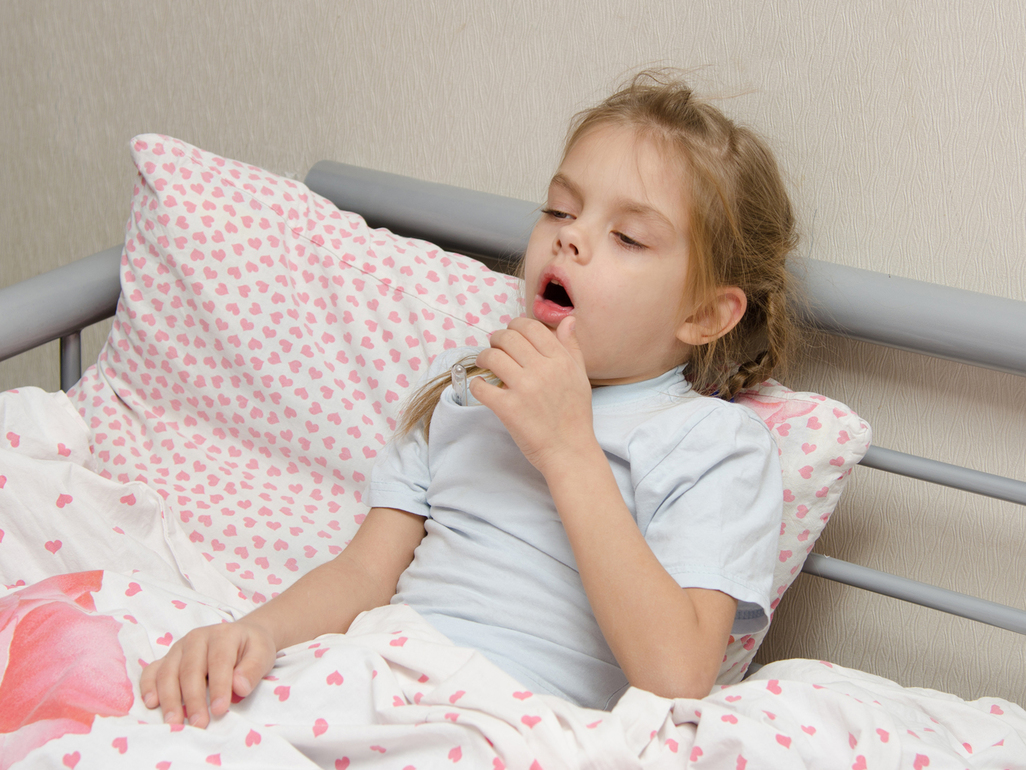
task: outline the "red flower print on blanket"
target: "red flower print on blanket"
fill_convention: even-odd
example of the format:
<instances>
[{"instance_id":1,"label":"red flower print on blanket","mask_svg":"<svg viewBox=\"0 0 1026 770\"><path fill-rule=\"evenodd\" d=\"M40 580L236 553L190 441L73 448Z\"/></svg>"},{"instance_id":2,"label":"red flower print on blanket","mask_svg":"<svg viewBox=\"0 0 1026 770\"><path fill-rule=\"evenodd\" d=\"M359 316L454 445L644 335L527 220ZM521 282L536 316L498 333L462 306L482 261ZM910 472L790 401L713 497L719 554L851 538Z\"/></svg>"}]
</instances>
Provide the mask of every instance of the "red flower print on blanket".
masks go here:
<instances>
[{"instance_id":1,"label":"red flower print on blanket","mask_svg":"<svg viewBox=\"0 0 1026 770\"><path fill-rule=\"evenodd\" d=\"M96 614L91 592L101 589L102 571L90 571L52 577L0 599L0 744L0 770L5 770L34 749L67 733L89 733L96 716L126 715L134 699L123 652L117 636L121 624L109 617Z\"/></svg>"}]
</instances>

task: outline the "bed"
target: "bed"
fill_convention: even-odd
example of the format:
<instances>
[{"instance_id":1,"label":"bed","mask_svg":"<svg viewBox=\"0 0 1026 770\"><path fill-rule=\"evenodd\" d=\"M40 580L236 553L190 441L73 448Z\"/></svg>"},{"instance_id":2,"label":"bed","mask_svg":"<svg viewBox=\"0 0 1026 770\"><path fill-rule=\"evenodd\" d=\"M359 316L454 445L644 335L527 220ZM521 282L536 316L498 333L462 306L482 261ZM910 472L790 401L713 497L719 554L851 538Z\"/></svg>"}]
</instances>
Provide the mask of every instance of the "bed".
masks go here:
<instances>
[{"instance_id":1,"label":"bed","mask_svg":"<svg viewBox=\"0 0 1026 770\"><path fill-rule=\"evenodd\" d=\"M731 638L718 687L704 700L668 700L631 689L611 712L593 711L528 691L476 654L453 646L404 608L382 608L360 617L351 631L287 649L257 691L207 730L166 725L137 698L139 671L192 627L233 619L286 587L302 572L342 551L367 512L361 500L368 469L393 428L402 401L434 355L452 346L480 343L520 311L517 280L507 274L538 213L534 204L322 160L301 183L160 135L143 135L130 143L138 172L123 244L0 291L0 360L60 338L62 392L22 388L0 395L0 688L0 770L17 764L59 767L570 767L931 767L1026 767L1026 710L996 696L968 702L949 694L909 688L825 661L787 660L752 664L763 635ZM800 571L1026 634L1026 612L812 552L856 464L1026 505L1026 483L873 446L870 427L846 404L770 381L738 397L768 424L780 449L785 492L774 608ZM1026 304L810 260L794 268L808 301L802 311L811 325L827 333L1026 376ZM114 325L97 362L83 371L78 336L83 327L112 315Z\"/></svg>"}]
</instances>

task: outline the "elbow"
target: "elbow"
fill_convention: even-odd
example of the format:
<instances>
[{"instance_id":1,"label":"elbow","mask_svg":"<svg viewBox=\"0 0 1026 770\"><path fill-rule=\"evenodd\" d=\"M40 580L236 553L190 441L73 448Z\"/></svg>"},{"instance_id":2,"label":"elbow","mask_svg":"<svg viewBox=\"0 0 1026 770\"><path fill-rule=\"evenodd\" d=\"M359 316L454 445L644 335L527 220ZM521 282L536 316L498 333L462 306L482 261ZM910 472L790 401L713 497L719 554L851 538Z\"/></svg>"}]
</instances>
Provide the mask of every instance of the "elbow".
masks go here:
<instances>
[{"instance_id":1,"label":"elbow","mask_svg":"<svg viewBox=\"0 0 1026 770\"><path fill-rule=\"evenodd\" d=\"M687 666L675 671L650 670L629 678L630 685L650 692L658 696L671 699L701 699L709 695L714 686L718 671L691 670Z\"/></svg>"},{"instance_id":2,"label":"elbow","mask_svg":"<svg viewBox=\"0 0 1026 770\"><path fill-rule=\"evenodd\" d=\"M699 700L704 698L709 695L714 684L714 680L704 681L687 681L674 686L666 686L652 690L657 695L671 699L678 699L678 698Z\"/></svg>"}]
</instances>

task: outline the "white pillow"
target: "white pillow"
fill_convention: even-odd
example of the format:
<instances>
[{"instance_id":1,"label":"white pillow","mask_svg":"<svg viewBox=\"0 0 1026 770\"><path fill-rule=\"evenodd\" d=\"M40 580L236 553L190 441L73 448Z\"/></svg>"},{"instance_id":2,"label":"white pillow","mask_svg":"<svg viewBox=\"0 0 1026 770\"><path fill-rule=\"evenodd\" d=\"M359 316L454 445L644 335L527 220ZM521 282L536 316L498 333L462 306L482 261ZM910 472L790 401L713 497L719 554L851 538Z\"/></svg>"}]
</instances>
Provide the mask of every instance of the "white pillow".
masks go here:
<instances>
[{"instance_id":1,"label":"white pillow","mask_svg":"<svg viewBox=\"0 0 1026 770\"><path fill-rule=\"evenodd\" d=\"M793 392L774 380L768 380L757 387L738 394L734 401L754 410L769 427L778 447L784 489L783 514L771 607L775 611L781 599L799 572L834 510L853 468L863 457L871 442L871 428L844 404L815 393ZM722 684L741 680L768 629L754 634L731 639L719 680Z\"/></svg>"},{"instance_id":2,"label":"white pillow","mask_svg":"<svg viewBox=\"0 0 1026 770\"><path fill-rule=\"evenodd\" d=\"M517 280L428 244L372 229L357 215L343 213L300 183L202 151L170 137L146 135L133 139L132 151L140 176L133 192L122 265L122 295L110 335L97 363L70 393L92 430L93 450L100 472L119 481L139 480L157 489L203 555L255 602L277 594L312 567L333 557L349 542L367 511L361 498L370 466L392 431L401 403L435 354L448 347L487 344L488 334L521 313Z\"/></svg>"}]
</instances>

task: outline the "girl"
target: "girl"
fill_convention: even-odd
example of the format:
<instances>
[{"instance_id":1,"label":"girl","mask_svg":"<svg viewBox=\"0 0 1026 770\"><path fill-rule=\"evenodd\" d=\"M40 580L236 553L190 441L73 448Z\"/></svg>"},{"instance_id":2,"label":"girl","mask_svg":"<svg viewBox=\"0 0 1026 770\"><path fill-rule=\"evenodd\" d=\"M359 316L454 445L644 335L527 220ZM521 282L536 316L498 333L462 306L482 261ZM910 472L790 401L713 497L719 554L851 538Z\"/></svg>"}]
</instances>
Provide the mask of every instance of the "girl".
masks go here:
<instances>
[{"instance_id":1,"label":"girl","mask_svg":"<svg viewBox=\"0 0 1026 770\"><path fill-rule=\"evenodd\" d=\"M782 494L775 446L766 428L752 413L723 399L766 378L783 358L789 335L784 262L795 241L792 210L772 156L755 136L694 97L684 84L648 71L576 121L523 261L527 314L492 336L489 347L478 352L465 395L448 386L450 368L468 351L438 357L432 368L438 376L408 408L398 436L375 469L368 494L371 510L350 545L336 559L310 572L284 593L235 623L195 629L143 673L140 690L148 707L162 706L167 722L200 725L227 711L233 691L244 698L273 666L277 650L325 633L345 632L358 613L389 603L409 604L458 645L474 647L525 684L595 708L610 708L629 684L669 697L704 697L714 685L730 634L750 633L767 625Z\"/></svg>"}]
</instances>

